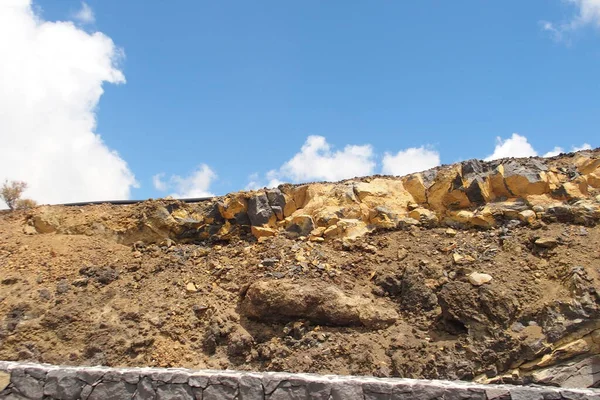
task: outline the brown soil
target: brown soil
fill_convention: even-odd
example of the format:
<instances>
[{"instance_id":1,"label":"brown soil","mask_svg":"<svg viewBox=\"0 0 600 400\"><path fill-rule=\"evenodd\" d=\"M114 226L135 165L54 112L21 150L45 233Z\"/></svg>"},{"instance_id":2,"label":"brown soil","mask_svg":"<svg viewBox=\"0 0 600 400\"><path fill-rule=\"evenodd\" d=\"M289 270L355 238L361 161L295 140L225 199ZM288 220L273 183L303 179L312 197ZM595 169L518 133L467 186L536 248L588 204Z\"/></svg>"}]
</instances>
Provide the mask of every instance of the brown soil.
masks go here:
<instances>
[{"instance_id":1,"label":"brown soil","mask_svg":"<svg viewBox=\"0 0 600 400\"><path fill-rule=\"evenodd\" d=\"M351 242L343 240L319 243L277 236L258 241L251 237L219 243L176 244L168 240L159 244L122 245L102 235L24 234L25 211L0 214L0 359L76 365L149 366L283 371L425 378L473 379L479 375L500 376L529 360L535 360L585 326L598 308L585 302L586 296L596 296L600 277L600 228L557 223L541 224L539 229L510 225L484 231L470 230L447 232L445 228L412 227L406 230L379 231ZM138 206L101 206L56 209L82 219L106 216L128 222ZM492 281L479 287L468 282L471 271L492 275ZM553 239L547 248L533 243L539 237ZM574 300L583 311L573 311Z\"/></svg>"}]
</instances>

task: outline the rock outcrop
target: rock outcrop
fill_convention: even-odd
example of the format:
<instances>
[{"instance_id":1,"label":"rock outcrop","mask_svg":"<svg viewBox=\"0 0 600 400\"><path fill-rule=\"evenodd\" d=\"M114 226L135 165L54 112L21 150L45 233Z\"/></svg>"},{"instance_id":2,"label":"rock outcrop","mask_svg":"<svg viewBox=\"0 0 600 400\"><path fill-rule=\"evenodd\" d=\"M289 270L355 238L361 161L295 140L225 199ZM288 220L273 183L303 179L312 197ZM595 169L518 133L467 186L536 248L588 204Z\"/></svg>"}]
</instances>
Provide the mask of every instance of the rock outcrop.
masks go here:
<instances>
[{"instance_id":1,"label":"rock outcrop","mask_svg":"<svg viewBox=\"0 0 600 400\"><path fill-rule=\"evenodd\" d=\"M558 221L589 225L600 221L600 151L589 150L553 158L508 159L489 162L471 160L398 178L381 176L353 179L337 183L313 183L301 185L282 185L277 189L235 193L200 204L185 204L174 200L135 205L139 216L124 228L121 220L117 229L111 219L91 220L49 207L37 208L27 223L40 233L58 232L69 234L103 234L123 243L157 242L167 238L178 241L211 240L227 240L250 232L258 239L283 234L292 237L307 237L315 241L343 238L352 239L377 229L400 229L416 225L487 229L511 221L537 227L542 222Z\"/></svg>"}]
</instances>

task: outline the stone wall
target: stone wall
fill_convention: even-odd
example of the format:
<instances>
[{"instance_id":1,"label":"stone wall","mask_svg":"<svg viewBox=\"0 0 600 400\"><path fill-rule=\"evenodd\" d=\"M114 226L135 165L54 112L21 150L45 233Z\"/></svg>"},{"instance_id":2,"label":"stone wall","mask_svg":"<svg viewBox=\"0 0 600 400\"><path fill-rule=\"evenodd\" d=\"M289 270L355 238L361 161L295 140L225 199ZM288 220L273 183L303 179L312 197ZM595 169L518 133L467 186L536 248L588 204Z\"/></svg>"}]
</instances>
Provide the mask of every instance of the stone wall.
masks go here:
<instances>
[{"instance_id":1,"label":"stone wall","mask_svg":"<svg viewBox=\"0 0 600 400\"><path fill-rule=\"evenodd\" d=\"M196 371L181 369L135 368L119 369L100 367L61 367L48 365L0 362L0 400L37 399L87 400L150 399L174 400L197 399L209 400L226 399L252 400L259 399L323 399L327 400L378 399L443 399L447 400L470 399L510 399L514 400L577 399L600 400L600 391L588 389L562 389L546 387L527 387L503 385L484 385L461 382L396 379L383 379L366 377L324 376L305 374L236 372L232 371Z\"/></svg>"}]
</instances>

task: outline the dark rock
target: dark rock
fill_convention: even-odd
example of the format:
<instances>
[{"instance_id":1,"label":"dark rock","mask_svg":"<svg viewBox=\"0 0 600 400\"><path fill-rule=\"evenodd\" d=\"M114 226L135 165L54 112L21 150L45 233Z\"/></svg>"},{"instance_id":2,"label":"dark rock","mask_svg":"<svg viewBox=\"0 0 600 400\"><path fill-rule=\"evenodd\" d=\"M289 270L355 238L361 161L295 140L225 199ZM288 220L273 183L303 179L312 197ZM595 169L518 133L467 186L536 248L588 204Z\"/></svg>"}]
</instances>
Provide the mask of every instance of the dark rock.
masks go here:
<instances>
[{"instance_id":1,"label":"dark rock","mask_svg":"<svg viewBox=\"0 0 600 400\"><path fill-rule=\"evenodd\" d=\"M278 220L282 220L284 218L283 211L285 204L285 198L279 189L269 189L266 193L268 200L272 210L276 216Z\"/></svg>"},{"instance_id":2,"label":"dark rock","mask_svg":"<svg viewBox=\"0 0 600 400\"><path fill-rule=\"evenodd\" d=\"M56 293L59 294L64 294L68 292L70 288L70 286L69 282L65 279L64 279L60 281L59 281L56 286Z\"/></svg>"},{"instance_id":3,"label":"dark rock","mask_svg":"<svg viewBox=\"0 0 600 400\"><path fill-rule=\"evenodd\" d=\"M102 382L95 386L92 392L88 398L88 400L112 400L131 399L136 392L137 386L135 385L126 383L122 381L117 382Z\"/></svg>"},{"instance_id":4,"label":"dark rock","mask_svg":"<svg viewBox=\"0 0 600 400\"><path fill-rule=\"evenodd\" d=\"M168 384L166 385L162 385L157 387L156 392L156 400L194 400L195 398L190 387L184 384Z\"/></svg>"},{"instance_id":5,"label":"dark rock","mask_svg":"<svg viewBox=\"0 0 600 400\"><path fill-rule=\"evenodd\" d=\"M438 303L437 297L431 289L425 285L423 276L416 267L407 267L404 272L401 285L401 302L402 308L410 312L429 311L436 307Z\"/></svg>"},{"instance_id":6,"label":"dark rock","mask_svg":"<svg viewBox=\"0 0 600 400\"><path fill-rule=\"evenodd\" d=\"M248 204L248 216L252 225L255 226L260 226L268 223L270 219L273 215L273 210L272 210L267 197L265 194L259 194L249 199Z\"/></svg>"},{"instance_id":7,"label":"dark rock","mask_svg":"<svg viewBox=\"0 0 600 400\"><path fill-rule=\"evenodd\" d=\"M237 396L238 388L227 385L219 384L210 384L207 388L203 390L203 399L233 399Z\"/></svg>"},{"instance_id":8,"label":"dark rock","mask_svg":"<svg viewBox=\"0 0 600 400\"><path fill-rule=\"evenodd\" d=\"M262 266L266 266L270 267L273 266L279 262L279 259L275 258L267 258L265 259L264 259L260 262L264 265Z\"/></svg>"},{"instance_id":9,"label":"dark rock","mask_svg":"<svg viewBox=\"0 0 600 400\"><path fill-rule=\"evenodd\" d=\"M101 285L106 285L118 279L119 275L118 271L112 267L108 267L104 266L100 267L92 266L84 267L79 270L80 274L88 277L94 280Z\"/></svg>"},{"instance_id":10,"label":"dark rock","mask_svg":"<svg viewBox=\"0 0 600 400\"><path fill-rule=\"evenodd\" d=\"M42 400L44 393L44 386L43 382L25 373L21 372L13 372L11 375L11 382L16 390L21 394L29 399L34 400Z\"/></svg>"},{"instance_id":11,"label":"dark rock","mask_svg":"<svg viewBox=\"0 0 600 400\"><path fill-rule=\"evenodd\" d=\"M138 382L135 397L132 398L135 400L155 399L156 393L152 380L148 377L144 377Z\"/></svg>"},{"instance_id":12,"label":"dark rock","mask_svg":"<svg viewBox=\"0 0 600 400\"><path fill-rule=\"evenodd\" d=\"M293 218L291 224L288 226L287 231L297 236L308 236L315 228L314 220L311 216L307 215L299 215L294 217Z\"/></svg>"},{"instance_id":13,"label":"dark rock","mask_svg":"<svg viewBox=\"0 0 600 400\"><path fill-rule=\"evenodd\" d=\"M85 384L82 380L78 379L76 371L64 370L52 370L48 372L46 383L44 386L44 395L49 396L54 399L67 400L75 400L79 399L82 390Z\"/></svg>"}]
</instances>

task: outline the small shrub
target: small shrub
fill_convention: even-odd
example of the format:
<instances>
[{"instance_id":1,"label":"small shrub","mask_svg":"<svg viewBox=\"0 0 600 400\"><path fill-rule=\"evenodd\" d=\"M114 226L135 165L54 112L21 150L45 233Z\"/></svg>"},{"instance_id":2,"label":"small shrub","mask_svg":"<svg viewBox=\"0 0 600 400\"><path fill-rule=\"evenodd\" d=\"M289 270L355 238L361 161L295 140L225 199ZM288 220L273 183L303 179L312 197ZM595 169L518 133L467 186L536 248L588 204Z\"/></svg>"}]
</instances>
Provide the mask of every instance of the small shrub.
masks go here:
<instances>
[{"instance_id":1,"label":"small shrub","mask_svg":"<svg viewBox=\"0 0 600 400\"><path fill-rule=\"evenodd\" d=\"M26 182L18 181L5 181L5 182L0 190L0 197L8 206L10 210L23 209L33 208L38 204L34 200L21 198L23 193L27 188L28 186Z\"/></svg>"}]
</instances>

